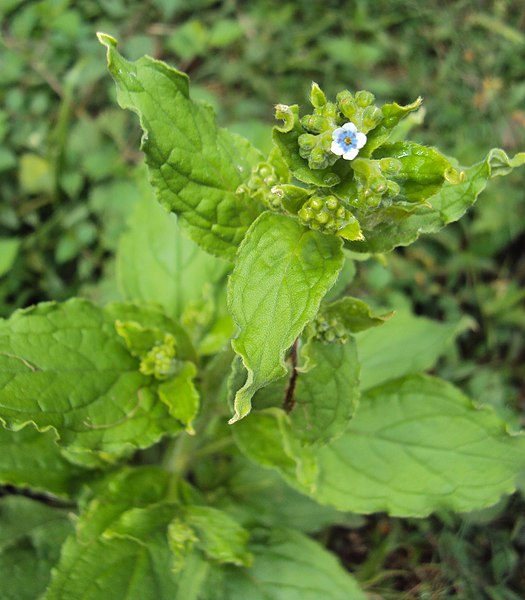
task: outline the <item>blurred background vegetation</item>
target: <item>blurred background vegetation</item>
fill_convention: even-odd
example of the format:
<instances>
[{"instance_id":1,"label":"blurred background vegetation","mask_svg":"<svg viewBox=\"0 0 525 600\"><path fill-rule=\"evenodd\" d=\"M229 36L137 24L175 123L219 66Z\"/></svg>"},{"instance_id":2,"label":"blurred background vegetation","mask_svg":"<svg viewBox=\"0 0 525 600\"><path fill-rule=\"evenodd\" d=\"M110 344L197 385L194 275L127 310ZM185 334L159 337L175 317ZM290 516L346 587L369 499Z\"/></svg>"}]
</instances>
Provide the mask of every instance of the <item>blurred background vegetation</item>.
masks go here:
<instances>
[{"instance_id":1,"label":"blurred background vegetation","mask_svg":"<svg viewBox=\"0 0 525 600\"><path fill-rule=\"evenodd\" d=\"M497 145L510 153L525 149L525 3L518 0L459 0L452 2L408 0L323 0L236 0L82 0L0 1L1 26L0 75L0 316L35 302L82 295L103 303L120 296L114 276L115 251L141 189L136 180L142 176L138 121L116 105L113 81L107 75L103 48L96 42L95 31L104 31L119 39L123 53L132 60L146 53L170 63L191 75L194 95L214 105L220 122L249 138L263 150L268 150L275 102L306 104L311 79L332 95L343 88L373 90L378 100L408 103L420 95L425 99L425 116L411 134L416 141L438 146L467 166L482 159L488 149ZM360 263L354 291L386 307L406 307L436 319L465 323L455 349L439 366L440 374L458 384L478 402L493 404L514 429L525 423L525 177L522 171L493 183L465 219L441 233L384 257ZM523 497L518 494L489 510L462 516L442 514L421 521L389 519L381 515L363 519L360 528L322 531L320 535L365 585L372 598L447 598L517 600L525 597L525 514Z\"/></svg>"}]
</instances>

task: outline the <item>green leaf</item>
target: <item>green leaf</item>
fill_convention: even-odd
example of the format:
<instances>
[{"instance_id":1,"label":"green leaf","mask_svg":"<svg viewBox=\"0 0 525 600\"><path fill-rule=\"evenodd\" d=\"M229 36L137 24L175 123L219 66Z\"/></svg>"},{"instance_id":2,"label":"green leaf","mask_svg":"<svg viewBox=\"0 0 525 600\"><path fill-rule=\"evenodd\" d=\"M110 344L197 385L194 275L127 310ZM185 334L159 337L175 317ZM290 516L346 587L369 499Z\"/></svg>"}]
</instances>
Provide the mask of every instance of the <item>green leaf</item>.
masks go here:
<instances>
[{"instance_id":1,"label":"green leaf","mask_svg":"<svg viewBox=\"0 0 525 600\"><path fill-rule=\"evenodd\" d=\"M80 597L95 600L111 597L141 600L172 598L180 600L195 600L202 597L202 589L211 565L200 557L205 556L214 563L250 565L251 557L247 547L248 533L229 516L218 509L188 504L196 499L187 485L159 467L125 468L93 486L94 497L78 520L75 533L66 541L45 600L66 600Z\"/></svg>"},{"instance_id":2,"label":"green leaf","mask_svg":"<svg viewBox=\"0 0 525 600\"><path fill-rule=\"evenodd\" d=\"M344 260L340 240L334 236L325 235L305 228L291 218L267 212L260 216L248 233L239 250L237 262L229 282L228 295L230 312L240 329L239 335L232 343L234 350L242 357L244 365L248 372L246 383L237 393L235 400L235 414L231 422L241 419L250 412L252 395L260 388L285 374L284 355L307 323L316 313L323 297L335 282Z\"/></svg>"},{"instance_id":3,"label":"green leaf","mask_svg":"<svg viewBox=\"0 0 525 600\"><path fill-rule=\"evenodd\" d=\"M155 512L132 512L128 517L124 517L130 510L145 508L153 504L170 500L170 487L169 474L158 469L144 468L124 471L110 478L77 522L75 534L69 537L63 547L59 563L54 571L51 583L44 597L45 600L76 600L80 597L89 600L105 600L109 597L122 598L129 600L157 600L161 598L175 598L177 591L176 577L172 570L172 555L165 535ZM150 521L144 518L147 514L152 517ZM143 542L142 536L147 536L147 543ZM131 524L137 526L130 531Z\"/></svg>"},{"instance_id":4,"label":"green leaf","mask_svg":"<svg viewBox=\"0 0 525 600\"><path fill-rule=\"evenodd\" d=\"M2 582L1 600L35 600L44 592L51 575L51 569L59 559L62 544L72 528L69 518L68 510L52 508L42 503L20 496L7 496L0 499L0 578Z\"/></svg>"},{"instance_id":5,"label":"green leaf","mask_svg":"<svg viewBox=\"0 0 525 600\"><path fill-rule=\"evenodd\" d=\"M306 444L323 445L343 434L357 407L359 396L359 365L355 341L351 338L345 343L336 342L328 343L312 339L304 348L308 353L308 371L302 373L300 369L297 375L293 410L289 413L294 433Z\"/></svg>"},{"instance_id":6,"label":"green leaf","mask_svg":"<svg viewBox=\"0 0 525 600\"><path fill-rule=\"evenodd\" d=\"M179 319L187 305L202 300L204 289L215 285L226 273L228 266L206 253L183 234L175 216L166 212L155 200L151 192L140 180L143 188L142 195L133 212L127 229L121 237L118 248L116 265L119 288L126 299L160 303L170 316Z\"/></svg>"},{"instance_id":7,"label":"green leaf","mask_svg":"<svg viewBox=\"0 0 525 600\"><path fill-rule=\"evenodd\" d=\"M333 287L329 290L324 299L326 301L334 301L346 292L347 289L355 278L356 270L355 263L350 257L350 252L346 250L342 250L345 256L344 266L340 272L337 280Z\"/></svg>"},{"instance_id":8,"label":"green leaf","mask_svg":"<svg viewBox=\"0 0 525 600\"><path fill-rule=\"evenodd\" d=\"M0 484L10 484L38 491L47 491L59 496L70 496L76 492L82 480L83 471L66 460L62 455L55 439L56 435L51 430L41 434L33 427L28 426L19 431L9 431L0 426Z\"/></svg>"},{"instance_id":9,"label":"green leaf","mask_svg":"<svg viewBox=\"0 0 525 600\"><path fill-rule=\"evenodd\" d=\"M18 429L32 422L40 430L55 429L59 437L58 443L72 451L89 452L103 460L113 461L137 448L144 448L158 441L162 436L179 431L180 427L154 392L151 379L140 373L138 360L130 354L115 329L112 311L118 308L117 313L125 318L133 316L140 319L141 312L136 306L116 305L103 311L85 300L74 299L62 304L46 303L27 309L15 312L11 318L0 323L0 417L10 429ZM144 310L143 314L155 324L168 320L152 310Z\"/></svg>"},{"instance_id":10,"label":"green leaf","mask_svg":"<svg viewBox=\"0 0 525 600\"><path fill-rule=\"evenodd\" d=\"M380 327L366 330L356 335L359 359L361 364L361 387L363 391L392 379L419 372L433 367L439 357L444 354L459 328L457 324L442 323L422 317L417 317L408 312L400 311Z\"/></svg>"},{"instance_id":11,"label":"green leaf","mask_svg":"<svg viewBox=\"0 0 525 600\"><path fill-rule=\"evenodd\" d=\"M504 423L489 406L479 409L454 386L441 380L420 375L390 382L369 392L362 398L359 411L344 436L319 452L319 478L315 498L322 503L330 504L340 509L366 513L386 511L393 515L423 517L436 510L470 511L496 503L502 494L514 492L516 475L525 467L525 441L523 436L510 436Z\"/></svg>"},{"instance_id":12,"label":"green leaf","mask_svg":"<svg viewBox=\"0 0 525 600\"><path fill-rule=\"evenodd\" d=\"M167 527L179 510L179 506L173 502L163 502L144 507L134 507L121 513L110 526L104 530L103 535L104 539L123 538L130 539L146 546L151 536L157 533L166 531Z\"/></svg>"},{"instance_id":13,"label":"green leaf","mask_svg":"<svg viewBox=\"0 0 525 600\"><path fill-rule=\"evenodd\" d=\"M197 374L197 370L194 364L190 362L186 362L180 365L180 369L171 379L159 385L158 391L160 398L168 407L170 414L182 424L188 433L194 434L193 422L197 415L200 405L200 400L198 392L193 382Z\"/></svg>"},{"instance_id":14,"label":"green leaf","mask_svg":"<svg viewBox=\"0 0 525 600\"><path fill-rule=\"evenodd\" d=\"M288 480L293 482L300 481L303 488L313 488L317 477L317 468L315 454L310 448L304 447L293 431L289 417L283 410L276 408L269 408L259 411L254 411L249 418L236 423L233 429L233 434L236 444L244 455L254 462L262 466L279 470Z\"/></svg>"},{"instance_id":15,"label":"green leaf","mask_svg":"<svg viewBox=\"0 0 525 600\"><path fill-rule=\"evenodd\" d=\"M10 270L14 263L18 254L20 248L21 240L17 238L0 238L0 277L6 274Z\"/></svg>"},{"instance_id":16,"label":"green leaf","mask_svg":"<svg viewBox=\"0 0 525 600\"><path fill-rule=\"evenodd\" d=\"M252 563L252 557L247 548L249 533L226 513L216 508L205 506L189 506L184 509L184 519L196 531L198 538L196 546L201 549L209 559L224 564L230 564L249 567Z\"/></svg>"},{"instance_id":17,"label":"green leaf","mask_svg":"<svg viewBox=\"0 0 525 600\"><path fill-rule=\"evenodd\" d=\"M334 324L341 325L348 332L355 333L384 324L388 320L394 315L394 311L378 316L372 313L372 309L364 302L357 298L347 296L322 307L319 317L333 326Z\"/></svg>"},{"instance_id":18,"label":"green leaf","mask_svg":"<svg viewBox=\"0 0 525 600\"><path fill-rule=\"evenodd\" d=\"M406 246L412 243L423 233L433 233L438 231L449 223L459 220L474 203L479 195L485 188L489 180L497 176L507 175L515 168L525 164L525 153L519 153L511 160L502 149L492 149L484 160L460 172L458 180L445 181L439 192L432 196L412 214L407 213L406 218L386 220L369 229L364 227L364 241L348 242L348 247L355 251L378 253L387 252L398 246Z\"/></svg>"},{"instance_id":19,"label":"green leaf","mask_svg":"<svg viewBox=\"0 0 525 600\"><path fill-rule=\"evenodd\" d=\"M224 587L206 595L206 600L224 599L233 600L316 600L365 600L366 596L360 589L354 578L338 563L337 559L317 543L300 533L292 530L274 530L266 535L251 547L255 557L254 565L249 569L240 569L228 568L224 580Z\"/></svg>"},{"instance_id":20,"label":"green leaf","mask_svg":"<svg viewBox=\"0 0 525 600\"><path fill-rule=\"evenodd\" d=\"M418 97L412 104L401 106L396 103L385 104L381 108L384 117L380 124L369 133L365 150L364 155L368 156L386 141L387 141L394 132L399 123L412 112L418 110L422 104L422 98Z\"/></svg>"},{"instance_id":21,"label":"green leaf","mask_svg":"<svg viewBox=\"0 0 525 600\"><path fill-rule=\"evenodd\" d=\"M168 317L159 306L150 304L139 304L114 302L106 306L103 310L115 323L115 329L123 339L131 354L140 358L144 358L150 348L145 347L147 343L163 342L166 335L174 338L177 356L180 360L190 360L194 362L198 360L195 350L184 328L176 321Z\"/></svg>"},{"instance_id":22,"label":"green leaf","mask_svg":"<svg viewBox=\"0 0 525 600\"><path fill-rule=\"evenodd\" d=\"M27 194L52 194L54 187L53 168L49 161L36 154L31 153L27 153L20 156L19 167L19 181L22 191Z\"/></svg>"},{"instance_id":23,"label":"green leaf","mask_svg":"<svg viewBox=\"0 0 525 600\"><path fill-rule=\"evenodd\" d=\"M401 169L392 179L400 185L400 198L412 202L421 202L439 191L446 177L451 178L454 172L452 165L446 157L434 148L424 146L411 142L398 142L391 144L385 144L374 154L374 158L395 158L401 163ZM460 177L458 172L455 177Z\"/></svg>"},{"instance_id":24,"label":"green leaf","mask_svg":"<svg viewBox=\"0 0 525 600\"><path fill-rule=\"evenodd\" d=\"M261 467L241 457L236 457L230 467L230 475L218 491L219 497L215 500L214 505L232 515L238 522L247 527L262 526L272 528L285 526L305 532L315 532L335 524L360 526L361 518L355 515L349 515L327 506L322 506L309 497L297 491L285 483L277 471Z\"/></svg>"},{"instance_id":25,"label":"green leaf","mask_svg":"<svg viewBox=\"0 0 525 600\"><path fill-rule=\"evenodd\" d=\"M116 50L117 42L108 35L98 34L99 40L107 49L109 69L117 85L117 98L122 108L131 109L139 115L144 134L141 145L150 171L151 181L157 192L160 203L179 215L181 224L187 228L192 239L210 253L232 259L246 231L262 208L243 195L236 193L237 188L249 178L252 168L264 158L245 140L216 126L214 113L209 106L191 101L188 76L147 55L134 62L127 61Z\"/></svg>"}]
</instances>

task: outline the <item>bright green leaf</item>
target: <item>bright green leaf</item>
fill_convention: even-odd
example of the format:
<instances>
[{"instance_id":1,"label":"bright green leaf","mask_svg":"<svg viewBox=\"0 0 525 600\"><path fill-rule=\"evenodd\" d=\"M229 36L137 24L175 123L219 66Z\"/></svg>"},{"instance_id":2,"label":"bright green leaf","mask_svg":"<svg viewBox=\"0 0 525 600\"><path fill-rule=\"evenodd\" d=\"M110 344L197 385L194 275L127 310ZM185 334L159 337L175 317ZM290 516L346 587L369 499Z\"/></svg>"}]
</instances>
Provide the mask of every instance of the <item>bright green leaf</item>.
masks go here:
<instances>
[{"instance_id":1,"label":"bright green leaf","mask_svg":"<svg viewBox=\"0 0 525 600\"><path fill-rule=\"evenodd\" d=\"M315 532L335 524L357 526L361 525L361 517L340 512L331 507L323 506L286 484L276 471L261 467L239 456L230 466L230 475L221 487L220 494L214 504L234 517L236 521L247 527L262 526L270 528L287 526L305 532Z\"/></svg>"},{"instance_id":2,"label":"bright green leaf","mask_svg":"<svg viewBox=\"0 0 525 600\"><path fill-rule=\"evenodd\" d=\"M511 160L502 149L493 149L487 155L485 159L460 173L457 180L445 181L439 192L427 199L426 203L418 208L413 214L407 214L404 218L386 220L369 229L364 227L365 240L360 242L349 242L347 246L356 251L378 253L387 252L398 246L405 246L411 244L423 233L435 233L449 223L459 220L474 203L479 195L485 188L489 180L497 176L507 175L513 169L525 164L525 153L519 153Z\"/></svg>"},{"instance_id":3,"label":"bright green leaf","mask_svg":"<svg viewBox=\"0 0 525 600\"><path fill-rule=\"evenodd\" d=\"M237 393L235 400L235 413L232 423L249 414L253 394L263 386L285 374L284 355L307 323L316 313L323 297L335 282L344 260L339 239L305 228L291 218L266 212L253 225L239 249L237 262L229 283L228 294L230 311L240 330L238 337L232 343L235 351L241 356L248 373L246 383Z\"/></svg>"},{"instance_id":4,"label":"bright green leaf","mask_svg":"<svg viewBox=\"0 0 525 600\"><path fill-rule=\"evenodd\" d=\"M384 324L388 320L395 314L391 312L379 316L374 314L369 306L363 301L357 298L346 296L322 307L319 317L325 321L330 325L340 325L347 331L351 333L355 333Z\"/></svg>"},{"instance_id":5,"label":"bright green leaf","mask_svg":"<svg viewBox=\"0 0 525 600\"><path fill-rule=\"evenodd\" d=\"M212 286L224 276L228 266L207 254L181 232L175 216L166 212L155 200L150 189L143 189L142 195L133 212L127 229L120 239L117 254L117 278L122 294L126 299L160 303L165 309L168 315L178 319L188 304L202 299L205 286Z\"/></svg>"},{"instance_id":6,"label":"bright green leaf","mask_svg":"<svg viewBox=\"0 0 525 600\"><path fill-rule=\"evenodd\" d=\"M390 382L371 391L362 398L359 410L344 436L319 452L319 478L315 499L341 509L364 513L387 511L392 515L422 517L437 510L469 511L496 503L502 494L514 492L516 475L525 467L525 440L523 436L512 436L507 433L506 425L490 407L478 408L454 386L441 380L420 375Z\"/></svg>"},{"instance_id":7,"label":"bright green leaf","mask_svg":"<svg viewBox=\"0 0 525 600\"><path fill-rule=\"evenodd\" d=\"M444 181L446 176L451 176L454 171L450 162L447 158L434 148L424 146L411 142L398 142L391 144L385 144L374 154L374 158L395 158L401 163L401 169L392 179L400 185L400 199L407 200L411 202L421 202L439 191ZM455 177L460 177L458 172Z\"/></svg>"},{"instance_id":8,"label":"bright green leaf","mask_svg":"<svg viewBox=\"0 0 525 600\"><path fill-rule=\"evenodd\" d=\"M152 183L162 204L180 216L181 224L187 227L193 240L210 253L233 259L237 248L248 228L260 211L260 207L241 194L236 193L237 188L250 177L252 167L262 161L262 155L245 140L216 126L214 114L209 106L193 102L189 96L188 76L146 55L135 62L126 61L116 50L117 42L106 34L98 34L100 42L106 46L108 55L108 67L117 85L117 97L120 105L139 114L144 133L142 145L150 171Z\"/></svg>"},{"instance_id":9,"label":"bright green leaf","mask_svg":"<svg viewBox=\"0 0 525 600\"><path fill-rule=\"evenodd\" d=\"M274 530L251 547L255 557L254 565L249 569L242 569L229 568L224 578L224 588L209 592L206 596L206 600L289 600L365 600L366 596L360 589L354 578L338 563L337 559L317 543L300 533L292 530Z\"/></svg>"},{"instance_id":10,"label":"bright green leaf","mask_svg":"<svg viewBox=\"0 0 525 600\"><path fill-rule=\"evenodd\" d=\"M324 299L326 301L333 301L343 295L354 279L356 272L355 264L350 256L350 252L346 250L343 250L345 257L344 265L340 272L336 282L326 295Z\"/></svg>"},{"instance_id":11,"label":"bright green leaf","mask_svg":"<svg viewBox=\"0 0 525 600\"><path fill-rule=\"evenodd\" d=\"M181 364L179 369L175 375L167 381L159 385L158 391L160 398L168 407L170 414L182 424L190 434L195 433L193 427L193 422L197 415L200 405L199 395L193 381L198 371L192 362L186 362Z\"/></svg>"},{"instance_id":12,"label":"bright green leaf","mask_svg":"<svg viewBox=\"0 0 525 600\"><path fill-rule=\"evenodd\" d=\"M5 274L10 270L14 263L18 254L20 248L21 240L17 238L0 238L0 276Z\"/></svg>"},{"instance_id":13,"label":"bright green leaf","mask_svg":"<svg viewBox=\"0 0 525 600\"><path fill-rule=\"evenodd\" d=\"M59 437L59 444L74 450L93 452L101 459L111 461L137 448L148 447L164 435L177 432L180 428L151 388L151 379L140 373L138 360L131 355L116 332L111 311L119 306L118 315L139 317L141 313L136 306L116 305L103 311L85 300L74 299L62 304L46 303L14 313L11 318L0 323L0 418L13 430L32 422L41 431L54 427ZM145 309L144 316L152 318L155 323L162 322L160 314L156 319L154 311Z\"/></svg>"},{"instance_id":14,"label":"bright green leaf","mask_svg":"<svg viewBox=\"0 0 525 600\"><path fill-rule=\"evenodd\" d=\"M234 439L242 453L252 461L262 466L279 470L288 480L294 482L299 481L302 487L311 490L315 487L315 483L317 476L317 467L315 455L311 449L304 447L292 429L289 417L283 410L276 408L269 408L259 411L254 411L249 418L244 419L234 425L233 430Z\"/></svg>"},{"instance_id":15,"label":"bright green leaf","mask_svg":"<svg viewBox=\"0 0 525 600\"><path fill-rule=\"evenodd\" d=\"M431 368L444 353L458 331L458 326L454 324L437 322L423 317L418 317L403 311L399 311L389 320L380 327L366 330L356 335L359 359L361 364L361 389L366 390L389 380L416 373Z\"/></svg>"},{"instance_id":16,"label":"bright green leaf","mask_svg":"<svg viewBox=\"0 0 525 600\"><path fill-rule=\"evenodd\" d=\"M248 531L243 528L226 513L216 508L205 506L189 506L184 508L184 519L195 530L198 539L196 547L201 549L209 559L224 564L233 564L239 566L250 566L252 562L252 557L247 548L249 537Z\"/></svg>"}]
</instances>

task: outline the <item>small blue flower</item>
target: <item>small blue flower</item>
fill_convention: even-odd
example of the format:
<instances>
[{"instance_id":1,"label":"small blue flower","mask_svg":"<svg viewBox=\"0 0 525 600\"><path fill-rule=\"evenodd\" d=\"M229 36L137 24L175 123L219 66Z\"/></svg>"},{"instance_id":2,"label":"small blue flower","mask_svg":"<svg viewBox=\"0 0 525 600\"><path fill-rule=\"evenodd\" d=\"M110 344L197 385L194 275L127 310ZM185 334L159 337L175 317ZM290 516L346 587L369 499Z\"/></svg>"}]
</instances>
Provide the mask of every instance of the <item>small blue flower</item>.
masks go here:
<instances>
[{"instance_id":1,"label":"small blue flower","mask_svg":"<svg viewBox=\"0 0 525 600\"><path fill-rule=\"evenodd\" d=\"M333 141L331 145L331 151L335 154L342 157L346 160L353 160L357 155L362 147L366 144L367 138L365 134L358 131L353 122L347 122L341 127L334 130L332 134Z\"/></svg>"}]
</instances>

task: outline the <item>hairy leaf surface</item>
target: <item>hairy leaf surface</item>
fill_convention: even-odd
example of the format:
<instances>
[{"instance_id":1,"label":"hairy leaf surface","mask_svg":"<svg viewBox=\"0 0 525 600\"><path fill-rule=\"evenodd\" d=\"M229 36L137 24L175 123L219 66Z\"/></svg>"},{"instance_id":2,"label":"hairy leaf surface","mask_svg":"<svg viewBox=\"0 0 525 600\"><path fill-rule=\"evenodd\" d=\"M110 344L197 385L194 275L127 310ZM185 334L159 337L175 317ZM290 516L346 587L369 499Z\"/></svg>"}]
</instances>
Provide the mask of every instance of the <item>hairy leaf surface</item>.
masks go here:
<instances>
[{"instance_id":1,"label":"hairy leaf surface","mask_svg":"<svg viewBox=\"0 0 525 600\"><path fill-rule=\"evenodd\" d=\"M344 261L340 239L305 228L291 218L271 213L264 213L252 226L239 250L236 266L231 277L228 292L230 311L240 330L238 337L233 340L234 351L241 356L248 373L246 383L237 393L235 400L235 414L231 422L237 421L250 412L252 395L263 386L285 374L284 355L307 323L316 313L323 297L336 280Z\"/></svg>"},{"instance_id":2,"label":"hairy leaf surface","mask_svg":"<svg viewBox=\"0 0 525 600\"><path fill-rule=\"evenodd\" d=\"M187 227L193 240L210 253L233 259L237 248L247 229L260 211L261 207L244 195L235 193L239 185L248 179L252 168L264 158L248 141L217 126L213 112L209 106L192 101L189 94L189 81L188 76L146 55L133 63L125 60L116 49L116 40L104 34L99 34L99 39L107 48L109 69L117 85L117 98L122 108L131 109L139 115L144 134L142 144L153 185L162 204L179 215L183 225Z\"/></svg>"}]
</instances>

